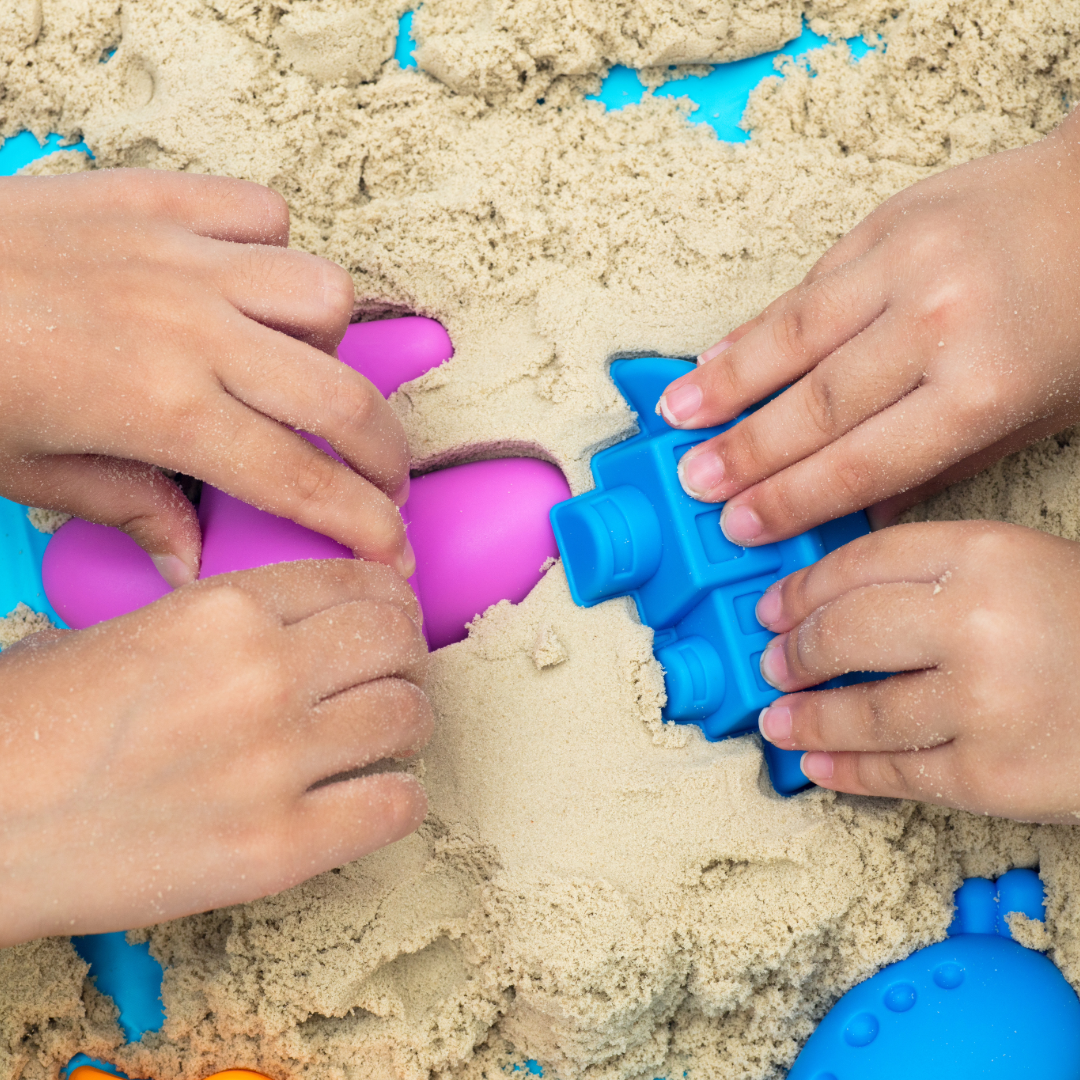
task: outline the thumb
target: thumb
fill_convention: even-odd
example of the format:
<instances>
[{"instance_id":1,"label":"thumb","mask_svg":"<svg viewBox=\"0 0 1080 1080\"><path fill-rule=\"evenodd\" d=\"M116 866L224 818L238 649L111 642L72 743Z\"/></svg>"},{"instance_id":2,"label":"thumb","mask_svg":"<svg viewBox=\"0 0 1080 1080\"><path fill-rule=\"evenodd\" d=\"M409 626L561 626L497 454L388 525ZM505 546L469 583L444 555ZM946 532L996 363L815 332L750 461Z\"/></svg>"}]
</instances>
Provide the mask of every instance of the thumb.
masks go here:
<instances>
[{"instance_id":1,"label":"thumb","mask_svg":"<svg viewBox=\"0 0 1080 1080\"><path fill-rule=\"evenodd\" d=\"M176 484L155 467L140 462L94 455L56 455L16 462L4 471L2 494L21 503L69 513L88 521L120 528L148 552L161 575L174 589L193 581L198 577L201 552L201 532L195 510Z\"/></svg>"}]
</instances>

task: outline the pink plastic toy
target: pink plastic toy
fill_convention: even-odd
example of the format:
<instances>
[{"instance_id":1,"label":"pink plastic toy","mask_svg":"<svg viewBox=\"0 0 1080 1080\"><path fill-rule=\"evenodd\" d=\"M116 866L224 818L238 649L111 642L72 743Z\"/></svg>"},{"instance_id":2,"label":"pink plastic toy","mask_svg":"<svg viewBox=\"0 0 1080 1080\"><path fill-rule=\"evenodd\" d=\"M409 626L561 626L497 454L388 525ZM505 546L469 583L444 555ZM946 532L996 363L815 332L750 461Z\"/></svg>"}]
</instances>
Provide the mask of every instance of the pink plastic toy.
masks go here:
<instances>
[{"instance_id":1,"label":"pink plastic toy","mask_svg":"<svg viewBox=\"0 0 1080 1080\"><path fill-rule=\"evenodd\" d=\"M570 497L566 481L557 467L532 459L500 459L453 467L414 479L403 515L417 557L417 570L410 582L421 602L428 644L435 649L465 637L465 623L502 598L519 603L537 582L543 562L558 553L547 515L553 504ZM75 519L61 527L47 546L41 571L47 597L68 625L78 629L132 611L170 592L145 552L122 531ZM251 506L209 485L203 486L199 509L203 535L201 577L297 559L351 557L351 551L331 539ZM350 326L338 352L341 359L369 378L384 395L449 358L453 350L445 329L432 320L410 317ZM305 436L331 454L324 440Z\"/></svg>"}]
</instances>

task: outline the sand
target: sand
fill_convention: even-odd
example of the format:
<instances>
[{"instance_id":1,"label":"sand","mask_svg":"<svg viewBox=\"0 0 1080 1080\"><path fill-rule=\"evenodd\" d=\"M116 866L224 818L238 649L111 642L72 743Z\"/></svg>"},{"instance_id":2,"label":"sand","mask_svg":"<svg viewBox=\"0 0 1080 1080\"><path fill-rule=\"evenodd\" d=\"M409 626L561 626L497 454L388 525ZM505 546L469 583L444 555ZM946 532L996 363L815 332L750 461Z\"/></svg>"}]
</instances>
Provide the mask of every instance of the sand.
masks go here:
<instances>
[{"instance_id":1,"label":"sand","mask_svg":"<svg viewBox=\"0 0 1080 1080\"><path fill-rule=\"evenodd\" d=\"M294 211L293 244L343 262L356 277L359 317L411 311L442 319L457 346L454 360L394 396L420 470L470 458L526 453L558 463L576 492L588 488L590 454L633 431L633 419L606 374L613 356L693 356L800 278L816 257L883 198L937 169L1042 136L1080 89L1080 9L1068 0L740 2L428 0L414 20L424 72L399 70L391 56L401 3L225 0L0 0L0 130L84 136L97 158L57 153L32 171L139 165L244 176L280 190ZM662 675L651 654L651 637L624 600L578 610L556 563L520 606L498 605L475 623L469 639L435 654L431 687L439 728L421 763L432 811L417 835L277 897L152 928L148 939L166 968L164 1029L120 1050L118 1030L66 941L39 942L0 952L0 1076L42 1080L78 1049L112 1058L133 1076L193 1080L227 1065L260 1068L276 1079L481 1078L531 1056L560 1078L779 1077L819 1018L851 984L945 933L952 891L964 876L1038 865L1049 892L1047 925L1024 929L1080 987L1080 845L1072 828L1019 825L913 804L811 793L783 801L768 789L756 736L710 745L692 728L661 724ZM801 16L832 39L863 33L886 47L854 64L840 43L757 90L748 112L754 139L728 146L666 98L611 114L588 100L610 63L644 66L647 85L659 86L670 66L758 54L797 35ZM1067 436L1043 444L921 507L923 517L1000 517L1080 538L1079 441Z\"/></svg>"}]
</instances>

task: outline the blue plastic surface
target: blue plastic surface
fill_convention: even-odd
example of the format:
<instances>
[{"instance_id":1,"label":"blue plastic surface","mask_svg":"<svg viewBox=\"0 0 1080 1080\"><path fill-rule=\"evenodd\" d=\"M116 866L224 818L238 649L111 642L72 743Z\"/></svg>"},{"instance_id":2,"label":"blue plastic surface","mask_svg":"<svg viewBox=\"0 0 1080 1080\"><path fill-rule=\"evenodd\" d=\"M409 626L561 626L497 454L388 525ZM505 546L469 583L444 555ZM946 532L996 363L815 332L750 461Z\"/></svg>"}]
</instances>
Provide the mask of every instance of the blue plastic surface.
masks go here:
<instances>
[{"instance_id":1,"label":"blue plastic surface","mask_svg":"<svg viewBox=\"0 0 1080 1080\"><path fill-rule=\"evenodd\" d=\"M84 141L70 146L63 146L61 136L52 133L48 136L44 145L40 144L31 132L24 131L5 140L0 148L0 176L12 175L30 162L59 150L82 151L93 156Z\"/></svg>"},{"instance_id":2,"label":"blue plastic surface","mask_svg":"<svg viewBox=\"0 0 1080 1080\"><path fill-rule=\"evenodd\" d=\"M1077 1080L1080 1076L1080 1000L1051 960L1012 941L1004 917L1013 910L1041 918L1043 895L1038 875L1029 870L1012 870L995 883L982 879L968 879L956 893L957 915L947 940L919 950L904 960L891 965L846 993L823 1019L788 1073L788 1080L1010 1080Z\"/></svg>"},{"instance_id":3,"label":"blue plastic surface","mask_svg":"<svg viewBox=\"0 0 1080 1080\"><path fill-rule=\"evenodd\" d=\"M690 432L672 429L654 410L666 385L695 368L689 361L648 358L616 361L611 366L612 379L638 417L639 433L593 456L591 466L596 489L554 506L550 515L574 602L585 607L625 594L634 598L642 622L654 629L654 653L664 669L668 701L664 719L698 724L711 741L756 730L759 711L781 695L760 676L759 658L773 636L756 621L754 605L771 582L820 559L823 555L870 530L861 511L784 541L745 549L726 540L718 526L722 505L696 501L684 492L677 477L677 462L689 448L738 422ZM786 795L810 785L798 764L802 753L765 746L772 785ZM842 685L853 680L850 676L828 685Z\"/></svg>"},{"instance_id":4,"label":"blue plastic surface","mask_svg":"<svg viewBox=\"0 0 1080 1080\"><path fill-rule=\"evenodd\" d=\"M399 29L396 41L394 57L402 69L418 67L413 54L416 44L412 34L412 27L414 11L408 11L399 18Z\"/></svg>"},{"instance_id":5,"label":"blue plastic surface","mask_svg":"<svg viewBox=\"0 0 1080 1080\"><path fill-rule=\"evenodd\" d=\"M689 116L690 122L711 124L721 141L735 142L748 140L751 133L739 126L751 92L763 78L778 74L774 61L781 56L794 58L826 45L827 39L816 34L804 25L801 35L777 51L742 60L716 65L707 76L692 75L670 81L653 92L656 97L688 97L699 106ZM610 109L619 109L627 105L639 103L646 90L636 70L619 65L611 69L598 94L588 98L602 102ZM859 59L871 50L861 37L848 39L847 44L854 58Z\"/></svg>"},{"instance_id":6,"label":"blue plastic surface","mask_svg":"<svg viewBox=\"0 0 1080 1080\"><path fill-rule=\"evenodd\" d=\"M160 965L150 954L148 943L129 945L123 932L72 937L72 942L77 952L91 967L90 973L99 991L112 997L120 1011L119 1023L127 1040L133 1042L140 1040L145 1032L159 1030L165 1019L161 998L163 971Z\"/></svg>"},{"instance_id":7,"label":"blue plastic surface","mask_svg":"<svg viewBox=\"0 0 1080 1080\"><path fill-rule=\"evenodd\" d=\"M40 574L41 561L49 536L39 532L30 525L25 507L0 497L0 596L0 616L8 614L21 602L39 612L44 612L58 625L65 626L45 597Z\"/></svg>"}]
</instances>

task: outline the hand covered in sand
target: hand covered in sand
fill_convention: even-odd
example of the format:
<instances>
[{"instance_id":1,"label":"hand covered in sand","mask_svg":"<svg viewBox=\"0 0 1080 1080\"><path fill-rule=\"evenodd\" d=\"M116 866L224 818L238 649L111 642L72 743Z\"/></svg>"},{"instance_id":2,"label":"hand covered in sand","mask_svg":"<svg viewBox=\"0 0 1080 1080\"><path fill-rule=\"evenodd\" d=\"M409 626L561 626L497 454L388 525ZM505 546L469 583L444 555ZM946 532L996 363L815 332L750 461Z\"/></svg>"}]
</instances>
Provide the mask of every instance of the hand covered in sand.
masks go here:
<instances>
[{"instance_id":1,"label":"hand covered in sand","mask_svg":"<svg viewBox=\"0 0 1080 1080\"><path fill-rule=\"evenodd\" d=\"M418 827L427 807L421 785L406 773L342 776L384 758L409 756L432 732L431 709L421 689L427 655L413 593L393 571L374 563L332 560L299 562L218 576L174 592L147 608L83 631L46 631L0 654L0 947L41 936L131 928L274 893L404 836Z\"/></svg>"},{"instance_id":2,"label":"hand covered in sand","mask_svg":"<svg viewBox=\"0 0 1080 1080\"><path fill-rule=\"evenodd\" d=\"M661 401L661 414L674 426L690 429L726 422L773 391L794 384L746 420L688 452L679 464L682 484L696 499L727 502L720 524L729 539L744 546L776 541L873 503L871 522L882 525L927 495L1080 418L1080 118L1076 114L1042 142L964 165L920 182L887 201L830 250L799 285L703 354L695 371L671 384Z\"/></svg>"},{"instance_id":3,"label":"hand covered in sand","mask_svg":"<svg viewBox=\"0 0 1080 1080\"><path fill-rule=\"evenodd\" d=\"M201 540L194 509L156 465L204 479L242 500L330 536L363 558L384 562L407 577L415 566L397 508L408 490L408 455L403 430L387 403L366 379L333 357L352 311L353 287L347 271L323 259L286 248L290 217L284 199L263 187L234 179L134 170L113 170L72 176L0 178L0 492L19 502L56 509L128 531L150 554L173 587L196 578ZM325 437L352 469L310 445L293 427Z\"/></svg>"},{"instance_id":4,"label":"hand covered in sand","mask_svg":"<svg viewBox=\"0 0 1080 1080\"><path fill-rule=\"evenodd\" d=\"M778 634L761 658L762 673L770 683L788 694L763 711L758 722L764 737L783 749L807 751L802 768L818 785L849 793L909 798L1028 821L1078 823L1080 813L1080 544L1015 526L981 521L896 526L861 538L773 585L757 604L758 620ZM839 689L797 692L839 674L859 670L900 672L882 680Z\"/></svg>"}]
</instances>

